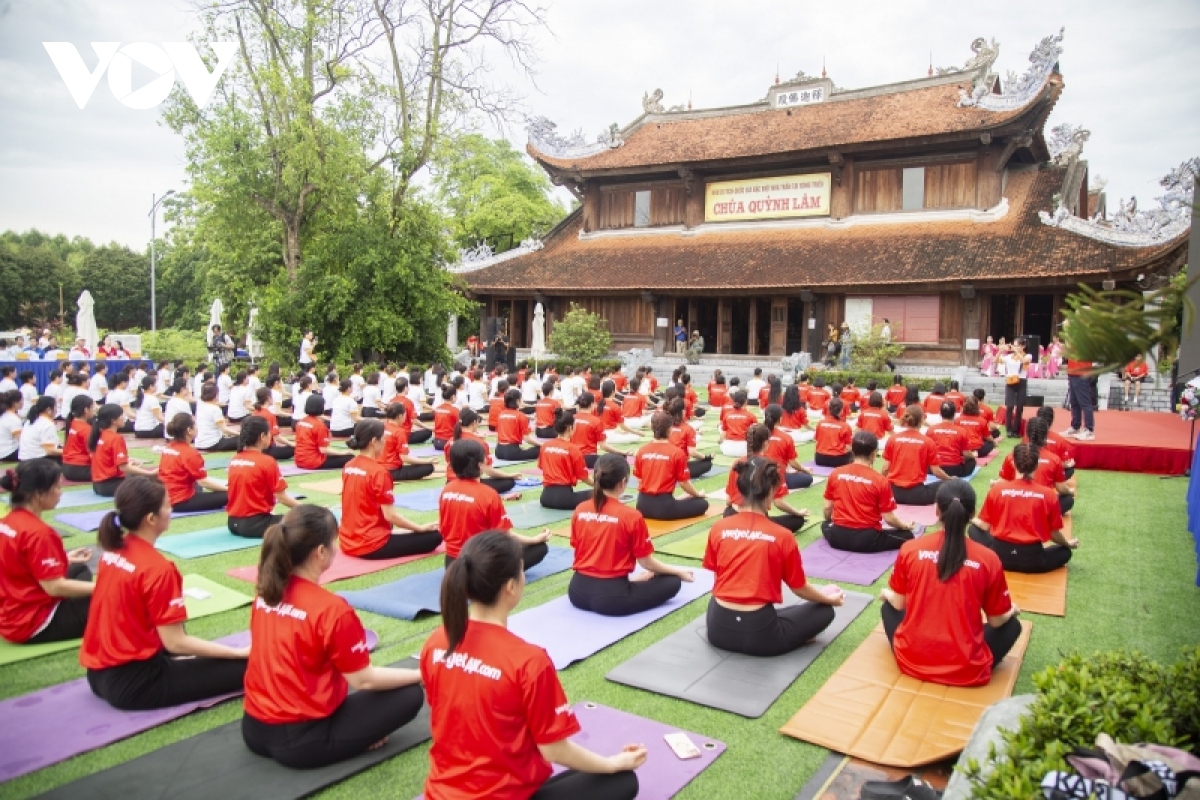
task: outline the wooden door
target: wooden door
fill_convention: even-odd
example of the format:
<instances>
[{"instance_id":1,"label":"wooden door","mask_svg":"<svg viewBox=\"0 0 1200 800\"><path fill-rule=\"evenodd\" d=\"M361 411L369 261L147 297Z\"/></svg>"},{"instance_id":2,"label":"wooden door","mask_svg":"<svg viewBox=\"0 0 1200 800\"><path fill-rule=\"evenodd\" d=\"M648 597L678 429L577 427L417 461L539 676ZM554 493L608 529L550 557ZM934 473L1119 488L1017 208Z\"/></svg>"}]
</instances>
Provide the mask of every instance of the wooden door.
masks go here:
<instances>
[{"instance_id":1,"label":"wooden door","mask_svg":"<svg viewBox=\"0 0 1200 800\"><path fill-rule=\"evenodd\" d=\"M718 342L717 353L726 354L730 352L732 344L732 310L730 302L727 298L720 298L718 308Z\"/></svg>"},{"instance_id":2,"label":"wooden door","mask_svg":"<svg viewBox=\"0 0 1200 800\"><path fill-rule=\"evenodd\" d=\"M770 343L769 350L771 356L782 356L787 355L786 348L788 313L788 298L777 296L772 298L771 311Z\"/></svg>"}]
</instances>

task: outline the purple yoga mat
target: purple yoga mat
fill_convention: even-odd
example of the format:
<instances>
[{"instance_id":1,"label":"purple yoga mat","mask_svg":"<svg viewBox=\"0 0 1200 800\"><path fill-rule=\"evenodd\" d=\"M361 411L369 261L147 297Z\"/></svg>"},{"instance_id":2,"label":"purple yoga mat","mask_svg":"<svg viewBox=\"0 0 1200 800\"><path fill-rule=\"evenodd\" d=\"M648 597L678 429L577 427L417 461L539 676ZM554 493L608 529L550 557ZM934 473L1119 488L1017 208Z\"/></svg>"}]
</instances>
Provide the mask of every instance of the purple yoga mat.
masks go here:
<instances>
[{"instance_id":1,"label":"purple yoga mat","mask_svg":"<svg viewBox=\"0 0 1200 800\"><path fill-rule=\"evenodd\" d=\"M834 549L822 538L802 550L801 558L806 577L849 583L864 586L871 586L888 569L894 565L899 551L887 551L879 553L863 554ZM914 532L914 536L921 536L924 531L921 525Z\"/></svg>"},{"instance_id":2,"label":"purple yoga mat","mask_svg":"<svg viewBox=\"0 0 1200 800\"><path fill-rule=\"evenodd\" d=\"M114 509L97 510L61 513L54 520L88 532L98 530L105 515ZM171 516L173 519L217 513L222 512L223 508L213 511L173 512Z\"/></svg>"},{"instance_id":3,"label":"purple yoga mat","mask_svg":"<svg viewBox=\"0 0 1200 800\"><path fill-rule=\"evenodd\" d=\"M814 476L827 477L831 474L834 468L817 465L814 461L803 462L803 466L811 472Z\"/></svg>"},{"instance_id":4,"label":"purple yoga mat","mask_svg":"<svg viewBox=\"0 0 1200 800\"><path fill-rule=\"evenodd\" d=\"M314 474L324 471L322 470L310 470L297 467L294 463L280 464L281 474L285 477L290 477L302 475ZM335 470L324 470L332 475L339 475L341 471Z\"/></svg>"},{"instance_id":5,"label":"purple yoga mat","mask_svg":"<svg viewBox=\"0 0 1200 800\"><path fill-rule=\"evenodd\" d=\"M714 581L713 573L703 569L693 569L694 581L690 583L684 582L678 595L663 605L638 614L621 617L608 617L576 609L565 595L512 616L509 621L509 629L518 636L545 649L558 670L563 669L638 631L695 599L711 591Z\"/></svg>"},{"instance_id":6,"label":"purple yoga mat","mask_svg":"<svg viewBox=\"0 0 1200 800\"><path fill-rule=\"evenodd\" d=\"M91 750L99 748L178 718L198 709L210 707L241 694L235 693L169 708L150 711L128 712L115 709L92 693L85 677L25 695L0 701L0 782L9 780ZM234 647L245 646L249 641L249 631L244 631L216 640ZM368 648L373 650L378 644L378 634L367 630Z\"/></svg>"}]
</instances>

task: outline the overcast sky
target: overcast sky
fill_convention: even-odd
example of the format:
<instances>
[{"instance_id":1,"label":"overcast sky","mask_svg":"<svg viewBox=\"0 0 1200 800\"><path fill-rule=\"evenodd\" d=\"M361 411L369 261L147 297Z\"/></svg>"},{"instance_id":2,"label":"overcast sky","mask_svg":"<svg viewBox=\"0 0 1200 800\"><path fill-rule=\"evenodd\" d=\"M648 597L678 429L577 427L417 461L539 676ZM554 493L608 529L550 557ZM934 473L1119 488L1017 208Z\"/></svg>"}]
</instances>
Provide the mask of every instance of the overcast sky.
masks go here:
<instances>
[{"instance_id":1,"label":"overcast sky","mask_svg":"<svg viewBox=\"0 0 1200 800\"><path fill-rule=\"evenodd\" d=\"M995 71L1024 70L1030 50L1043 37L1066 26L1061 65L1066 87L1047 128L1062 122L1082 124L1093 132L1085 150L1092 174L1107 177L1110 209L1118 198L1136 194L1142 208L1161 192L1156 180L1187 157L1200 155L1200 2L1190 0L1017 0L987 5L938 0L810 2L806 0L606 0L602 2L551 0L547 30L538 33L540 60L535 84L499 62L494 75L526 95L526 112L549 117L566 133L580 128L590 140L613 121L625 125L641 113L642 93L662 87L665 106L689 101L700 108L752 102L764 96L777 71L785 80L800 70L819 75L823 57L830 77L841 87L854 88L925 76L931 53L935 66L961 65L975 36L995 37L1002 47ZM195 25L187 0L0 0L0 230L32 228L146 247L151 193L187 188L182 140L161 124L157 110L134 111L117 102L103 79L84 110L77 108L41 42L74 42L90 69L95 63L91 41L182 41ZM515 124L505 133L523 147L525 131Z\"/></svg>"}]
</instances>

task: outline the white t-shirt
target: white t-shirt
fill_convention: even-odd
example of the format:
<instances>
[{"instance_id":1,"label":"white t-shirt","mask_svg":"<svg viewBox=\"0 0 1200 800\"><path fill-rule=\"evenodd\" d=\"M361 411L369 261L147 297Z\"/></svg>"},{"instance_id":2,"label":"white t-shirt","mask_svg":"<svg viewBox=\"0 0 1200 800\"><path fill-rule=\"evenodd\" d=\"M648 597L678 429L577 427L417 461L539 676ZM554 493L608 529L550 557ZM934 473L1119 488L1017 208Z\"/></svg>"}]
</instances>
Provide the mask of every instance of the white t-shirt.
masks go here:
<instances>
[{"instance_id":1,"label":"white t-shirt","mask_svg":"<svg viewBox=\"0 0 1200 800\"><path fill-rule=\"evenodd\" d=\"M380 410L380 406L382 394L380 387L376 385L367 384L362 387L362 406L364 409L369 408Z\"/></svg>"},{"instance_id":2,"label":"white t-shirt","mask_svg":"<svg viewBox=\"0 0 1200 800\"><path fill-rule=\"evenodd\" d=\"M137 387L141 386L143 380L147 374L143 368L139 367L135 369L135 370L130 380L130 385Z\"/></svg>"},{"instance_id":3,"label":"white t-shirt","mask_svg":"<svg viewBox=\"0 0 1200 800\"><path fill-rule=\"evenodd\" d=\"M163 393L171 386L173 381L172 373L169 369L164 368L157 370L156 381L156 392Z\"/></svg>"},{"instance_id":4,"label":"white t-shirt","mask_svg":"<svg viewBox=\"0 0 1200 800\"><path fill-rule=\"evenodd\" d=\"M427 370L424 374L424 387L430 394L435 394L438 387L437 377L432 370Z\"/></svg>"},{"instance_id":5,"label":"white t-shirt","mask_svg":"<svg viewBox=\"0 0 1200 800\"><path fill-rule=\"evenodd\" d=\"M108 383L105 375L95 374L89 379L89 393L97 403L103 402L108 392Z\"/></svg>"},{"instance_id":6,"label":"white t-shirt","mask_svg":"<svg viewBox=\"0 0 1200 800\"><path fill-rule=\"evenodd\" d=\"M174 419L176 415L182 413L191 415L192 411L189 403L183 399L173 396L168 400L164 414L164 422L168 423Z\"/></svg>"},{"instance_id":7,"label":"white t-shirt","mask_svg":"<svg viewBox=\"0 0 1200 800\"><path fill-rule=\"evenodd\" d=\"M44 457L48 454L42 445L58 445L57 429L53 421L43 416L39 416L34 422L25 424L19 435L18 461L25 461Z\"/></svg>"},{"instance_id":8,"label":"white t-shirt","mask_svg":"<svg viewBox=\"0 0 1200 800\"><path fill-rule=\"evenodd\" d=\"M476 411L488 407L488 402L486 396L486 384L481 380L479 381L472 381L467 384L467 405Z\"/></svg>"},{"instance_id":9,"label":"white t-shirt","mask_svg":"<svg viewBox=\"0 0 1200 800\"><path fill-rule=\"evenodd\" d=\"M203 373L198 373L193 379L192 392L194 397L199 398L200 396L204 381L203 378Z\"/></svg>"},{"instance_id":10,"label":"white t-shirt","mask_svg":"<svg viewBox=\"0 0 1200 800\"><path fill-rule=\"evenodd\" d=\"M135 431L149 431L161 424L155 416L155 410L161 411L161 406L156 395L145 393L142 402L137 409L134 424Z\"/></svg>"},{"instance_id":11,"label":"white t-shirt","mask_svg":"<svg viewBox=\"0 0 1200 800\"><path fill-rule=\"evenodd\" d=\"M219 375L216 383L218 391L218 404L223 405L228 405L233 384L232 378L226 373Z\"/></svg>"},{"instance_id":12,"label":"white t-shirt","mask_svg":"<svg viewBox=\"0 0 1200 800\"><path fill-rule=\"evenodd\" d=\"M196 416L196 426L197 434L194 443L198 450L214 446L221 440L222 434L216 424L224 419L224 415L217 404L202 402L198 404Z\"/></svg>"},{"instance_id":13,"label":"white t-shirt","mask_svg":"<svg viewBox=\"0 0 1200 800\"><path fill-rule=\"evenodd\" d=\"M410 384L407 391L407 397L416 406L418 413L420 412L421 404L425 402L425 393L422 387L416 384Z\"/></svg>"},{"instance_id":14,"label":"white t-shirt","mask_svg":"<svg viewBox=\"0 0 1200 800\"><path fill-rule=\"evenodd\" d=\"M534 405L538 400L540 395L541 383L535 378L529 378L521 385L522 402L528 405Z\"/></svg>"},{"instance_id":15,"label":"white t-shirt","mask_svg":"<svg viewBox=\"0 0 1200 800\"><path fill-rule=\"evenodd\" d=\"M0 416L0 457L8 456L18 450L22 424L20 419L14 412L10 411Z\"/></svg>"},{"instance_id":16,"label":"white t-shirt","mask_svg":"<svg viewBox=\"0 0 1200 800\"><path fill-rule=\"evenodd\" d=\"M130 404L131 400L130 394L127 390L121 389L113 389L108 392L104 400L105 404L113 404L121 406L126 406Z\"/></svg>"},{"instance_id":17,"label":"white t-shirt","mask_svg":"<svg viewBox=\"0 0 1200 800\"><path fill-rule=\"evenodd\" d=\"M30 409L40 396L36 388L33 384L26 383L21 385L19 389L22 399L22 404L20 414L21 418L26 418Z\"/></svg>"},{"instance_id":18,"label":"white t-shirt","mask_svg":"<svg viewBox=\"0 0 1200 800\"><path fill-rule=\"evenodd\" d=\"M563 405L566 409L575 407L577 399L582 393L586 387L585 383L581 377L573 375L562 380L560 384Z\"/></svg>"},{"instance_id":19,"label":"white t-shirt","mask_svg":"<svg viewBox=\"0 0 1200 800\"><path fill-rule=\"evenodd\" d=\"M313 358L312 354L313 350L313 344L311 340L303 338L300 347L299 360L298 358L300 364L308 364L313 362Z\"/></svg>"},{"instance_id":20,"label":"white t-shirt","mask_svg":"<svg viewBox=\"0 0 1200 800\"><path fill-rule=\"evenodd\" d=\"M346 395L339 394L332 402L330 406L331 413L330 422L330 429L341 431L350 429L355 425L351 413L359 408L353 398Z\"/></svg>"},{"instance_id":21,"label":"white t-shirt","mask_svg":"<svg viewBox=\"0 0 1200 800\"><path fill-rule=\"evenodd\" d=\"M283 411L282 405L283 399L283 395L281 391L276 389L271 389L271 412L278 415Z\"/></svg>"},{"instance_id":22,"label":"white t-shirt","mask_svg":"<svg viewBox=\"0 0 1200 800\"><path fill-rule=\"evenodd\" d=\"M249 396L254 397L258 389L261 388L262 384L261 380L255 375L251 375L247 377L247 386L249 390Z\"/></svg>"},{"instance_id":23,"label":"white t-shirt","mask_svg":"<svg viewBox=\"0 0 1200 800\"><path fill-rule=\"evenodd\" d=\"M761 389L767 385L766 382L758 378L752 378L747 383L745 389L748 399L752 399L757 400Z\"/></svg>"},{"instance_id":24,"label":"white t-shirt","mask_svg":"<svg viewBox=\"0 0 1200 800\"><path fill-rule=\"evenodd\" d=\"M380 380L379 386L382 402L386 405L390 404L397 394L394 378L385 374Z\"/></svg>"},{"instance_id":25,"label":"white t-shirt","mask_svg":"<svg viewBox=\"0 0 1200 800\"><path fill-rule=\"evenodd\" d=\"M86 390L76 386L66 385L62 389L59 408L60 408L59 418L65 418L70 411L75 397L89 394Z\"/></svg>"},{"instance_id":26,"label":"white t-shirt","mask_svg":"<svg viewBox=\"0 0 1200 800\"><path fill-rule=\"evenodd\" d=\"M326 410L330 410L334 402L341 394L339 384L335 383L334 384L324 383L321 393L325 403Z\"/></svg>"},{"instance_id":27,"label":"white t-shirt","mask_svg":"<svg viewBox=\"0 0 1200 800\"><path fill-rule=\"evenodd\" d=\"M10 378L0 379L0 393L8 392L17 390L18 386L14 380Z\"/></svg>"},{"instance_id":28,"label":"white t-shirt","mask_svg":"<svg viewBox=\"0 0 1200 800\"><path fill-rule=\"evenodd\" d=\"M245 385L236 385L230 388L229 397L229 403L227 413L228 419L232 421L239 421L243 419L251 413L246 407L246 403L248 398L249 387Z\"/></svg>"},{"instance_id":29,"label":"white t-shirt","mask_svg":"<svg viewBox=\"0 0 1200 800\"><path fill-rule=\"evenodd\" d=\"M55 417L60 418L65 415L62 398L67 387L62 382L56 383L51 382L46 388L44 394L55 399L56 406L55 411Z\"/></svg>"},{"instance_id":30,"label":"white t-shirt","mask_svg":"<svg viewBox=\"0 0 1200 800\"><path fill-rule=\"evenodd\" d=\"M365 385L365 380L362 375L352 374L349 378L351 385L351 397L357 400L362 400L363 388Z\"/></svg>"}]
</instances>

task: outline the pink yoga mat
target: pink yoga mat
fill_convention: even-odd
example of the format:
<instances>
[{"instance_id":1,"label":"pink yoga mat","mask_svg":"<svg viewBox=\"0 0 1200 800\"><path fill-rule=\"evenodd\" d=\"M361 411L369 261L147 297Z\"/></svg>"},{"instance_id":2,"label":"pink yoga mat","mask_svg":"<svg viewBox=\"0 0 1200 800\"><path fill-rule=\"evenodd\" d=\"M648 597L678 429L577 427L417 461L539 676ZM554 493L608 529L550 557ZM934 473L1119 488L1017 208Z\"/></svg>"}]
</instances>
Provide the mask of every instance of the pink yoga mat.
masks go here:
<instances>
[{"instance_id":1,"label":"pink yoga mat","mask_svg":"<svg viewBox=\"0 0 1200 800\"><path fill-rule=\"evenodd\" d=\"M430 554L417 555L385 560L370 560L355 558L338 551L330 568L321 577L319 583L324 584L381 571L385 569L435 555L442 555L445 551L443 544ZM226 574L234 578L256 584L258 572L257 566L248 566L228 570Z\"/></svg>"},{"instance_id":2,"label":"pink yoga mat","mask_svg":"<svg viewBox=\"0 0 1200 800\"><path fill-rule=\"evenodd\" d=\"M862 586L870 586L894 565L899 550L868 554L856 553L834 549L822 538L802 550L801 559L805 573L807 577L854 584ZM923 535L923 528L918 527L914 534L918 536Z\"/></svg>"},{"instance_id":3,"label":"pink yoga mat","mask_svg":"<svg viewBox=\"0 0 1200 800\"><path fill-rule=\"evenodd\" d=\"M928 527L938 523L936 505L918 506L898 504L895 514L903 521L908 522L913 522Z\"/></svg>"}]
</instances>

